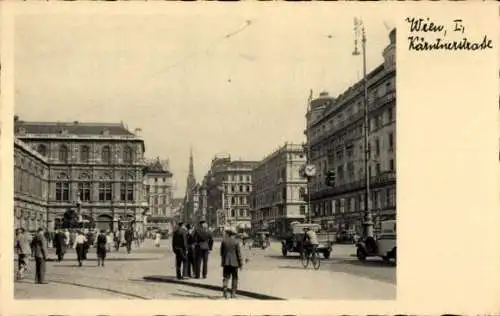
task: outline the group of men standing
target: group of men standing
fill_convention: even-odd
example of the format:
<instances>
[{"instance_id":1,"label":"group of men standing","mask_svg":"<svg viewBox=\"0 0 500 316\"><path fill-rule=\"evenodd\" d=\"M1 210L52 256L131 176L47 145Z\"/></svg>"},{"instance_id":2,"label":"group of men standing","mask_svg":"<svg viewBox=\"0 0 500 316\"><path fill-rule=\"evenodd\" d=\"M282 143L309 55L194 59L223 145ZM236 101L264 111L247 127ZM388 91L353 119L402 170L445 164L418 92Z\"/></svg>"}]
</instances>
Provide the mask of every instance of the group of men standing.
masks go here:
<instances>
[{"instance_id":1,"label":"group of men standing","mask_svg":"<svg viewBox=\"0 0 500 316\"><path fill-rule=\"evenodd\" d=\"M193 230L190 224L178 223L178 227L174 232L172 238L172 248L175 254L176 260L176 273L177 279L184 279L192 277L196 278L200 278L200 276L207 279L209 253L213 247L213 237L205 221L200 221L199 226ZM203 264L203 270L201 267Z\"/></svg>"},{"instance_id":2,"label":"group of men standing","mask_svg":"<svg viewBox=\"0 0 500 316\"><path fill-rule=\"evenodd\" d=\"M186 225L181 222L173 233L172 240L172 247L175 254L176 262L176 277L180 280L192 277L191 268L194 267L194 277L198 279L200 275L201 266L203 262L202 278L207 278L208 266L207 268L209 253L213 247L213 237L205 221L201 221L199 226L195 229L191 229L190 225ZM232 229L227 229L223 240L221 244L220 253L223 278L223 294L226 299L230 295L234 299L238 286L238 270L243 268L243 257L239 241L236 238L236 231ZM229 282L231 279L231 289L229 289Z\"/></svg>"}]
</instances>

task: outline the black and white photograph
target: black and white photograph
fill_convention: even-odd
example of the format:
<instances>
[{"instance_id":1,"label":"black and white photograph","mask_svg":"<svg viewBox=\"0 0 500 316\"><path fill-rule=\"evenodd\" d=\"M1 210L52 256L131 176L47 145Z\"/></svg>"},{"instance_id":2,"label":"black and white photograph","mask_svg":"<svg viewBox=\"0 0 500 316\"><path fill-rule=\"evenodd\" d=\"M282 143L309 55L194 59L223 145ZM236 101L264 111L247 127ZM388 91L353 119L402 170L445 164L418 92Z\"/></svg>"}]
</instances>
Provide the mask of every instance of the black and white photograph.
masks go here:
<instances>
[{"instance_id":1,"label":"black and white photograph","mask_svg":"<svg viewBox=\"0 0 500 316\"><path fill-rule=\"evenodd\" d=\"M311 7L303 9L301 19L293 19L294 8L271 6L247 11L220 5L204 12L182 5L173 10L152 14L111 14L107 12L16 15L14 23L14 157L13 161L14 189L14 299L44 299L281 300L303 299L326 300L396 300L396 26L389 12L380 10L361 16Z\"/></svg>"}]
</instances>

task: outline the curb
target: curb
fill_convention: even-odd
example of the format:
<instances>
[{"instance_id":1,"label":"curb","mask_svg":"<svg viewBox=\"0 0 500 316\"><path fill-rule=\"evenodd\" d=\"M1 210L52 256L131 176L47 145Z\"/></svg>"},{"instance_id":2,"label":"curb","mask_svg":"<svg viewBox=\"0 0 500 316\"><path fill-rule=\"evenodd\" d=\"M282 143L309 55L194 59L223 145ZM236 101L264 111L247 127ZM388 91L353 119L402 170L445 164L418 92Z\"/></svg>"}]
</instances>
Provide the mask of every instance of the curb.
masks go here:
<instances>
[{"instance_id":1,"label":"curb","mask_svg":"<svg viewBox=\"0 0 500 316\"><path fill-rule=\"evenodd\" d=\"M210 284L196 283L187 281L179 280L173 278L161 276L146 276L142 278L147 281L160 282L176 284L207 289L212 290L218 291L222 291L222 286L219 286ZM261 300L285 300L287 299L272 296L260 293L243 290L238 290L237 293L238 294L248 297Z\"/></svg>"}]
</instances>

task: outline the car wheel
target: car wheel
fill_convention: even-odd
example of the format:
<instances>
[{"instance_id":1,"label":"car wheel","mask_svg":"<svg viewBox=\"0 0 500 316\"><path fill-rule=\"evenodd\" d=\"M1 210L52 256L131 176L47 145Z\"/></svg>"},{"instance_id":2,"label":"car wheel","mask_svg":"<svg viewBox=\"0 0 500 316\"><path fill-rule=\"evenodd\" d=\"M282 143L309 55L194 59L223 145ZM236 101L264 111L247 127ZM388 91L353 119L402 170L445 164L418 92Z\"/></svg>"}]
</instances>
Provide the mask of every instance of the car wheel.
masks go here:
<instances>
[{"instance_id":1,"label":"car wheel","mask_svg":"<svg viewBox=\"0 0 500 316\"><path fill-rule=\"evenodd\" d=\"M329 251L325 251L323 254L323 255L325 259L329 259L330 258L330 254L331 254Z\"/></svg>"},{"instance_id":2,"label":"car wheel","mask_svg":"<svg viewBox=\"0 0 500 316\"><path fill-rule=\"evenodd\" d=\"M366 253L362 248L358 248L357 251L357 257L359 261L365 261L366 259Z\"/></svg>"},{"instance_id":3,"label":"car wheel","mask_svg":"<svg viewBox=\"0 0 500 316\"><path fill-rule=\"evenodd\" d=\"M382 260L386 263L389 263L390 261L390 257L388 256L382 256Z\"/></svg>"}]
</instances>

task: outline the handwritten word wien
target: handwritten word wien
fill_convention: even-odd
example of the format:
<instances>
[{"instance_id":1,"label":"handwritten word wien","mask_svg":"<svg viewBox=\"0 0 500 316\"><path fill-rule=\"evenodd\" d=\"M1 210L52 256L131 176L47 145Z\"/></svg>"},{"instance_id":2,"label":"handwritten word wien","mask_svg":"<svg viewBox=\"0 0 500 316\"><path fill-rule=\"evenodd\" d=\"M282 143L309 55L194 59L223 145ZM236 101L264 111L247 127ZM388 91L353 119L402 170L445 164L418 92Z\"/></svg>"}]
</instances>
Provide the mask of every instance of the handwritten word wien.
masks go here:
<instances>
[{"instance_id":1,"label":"handwritten word wien","mask_svg":"<svg viewBox=\"0 0 500 316\"><path fill-rule=\"evenodd\" d=\"M458 34L462 35L460 39L447 39L448 29L445 25L433 22L428 18L406 18L406 21L410 24L409 29L410 33L418 33L418 35L411 34L408 38L408 50L419 51L429 51L442 50L457 51L461 50L470 51L493 49L492 40L485 35L481 40L470 40L467 36L463 36L465 33L465 27L460 19L453 20L452 34ZM436 37L432 39L428 38L434 36Z\"/></svg>"}]
</instances>

